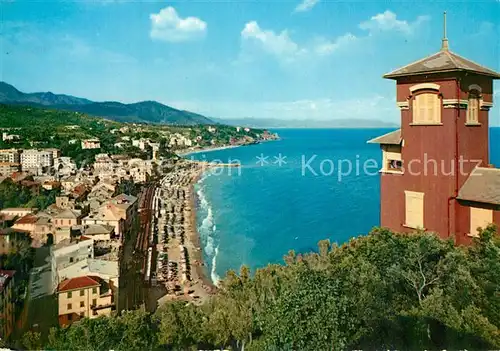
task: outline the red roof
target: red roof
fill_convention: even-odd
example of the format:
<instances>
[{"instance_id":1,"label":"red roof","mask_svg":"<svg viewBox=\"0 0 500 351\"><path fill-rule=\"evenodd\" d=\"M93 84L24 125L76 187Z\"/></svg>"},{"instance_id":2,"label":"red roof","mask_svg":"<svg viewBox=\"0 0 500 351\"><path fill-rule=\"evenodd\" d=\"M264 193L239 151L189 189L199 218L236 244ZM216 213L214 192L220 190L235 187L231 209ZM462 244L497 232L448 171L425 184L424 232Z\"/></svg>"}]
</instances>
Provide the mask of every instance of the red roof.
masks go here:
<instances>
[{"instance_id":1,"label":"red roof","mask_svg":"<svg viewBox=\"0 0 500 351\"><path fill-rule=\"evenodd\" d=\"M68 291L73 290L77 290L79 289L92 287L101 285L100 284L100 283L88 276L81 276L83 277L78 277L70 279L67 279L60 283L58 287L58 292Z\"/></svg>"},{"instance_id":2,"label":"red roof","mask_svg":"<svg viewBox=\"0 0 500 351\"><path fill-rule=\"evenodd\" d=\"M37 216L30 214L29 214L22 217L14 223L19 224L31 224L36 223L38 219Z\"/></svg>"},{"instance_id":3,"label":"red roof","mask_svg":"<svg viewBox=\"0 0 500 351\"><path fill-rule=\"evenodd\" d=\"M72 191L72 193L77 195L80 196L86 193L87 191L87 187L83 184L78 184Z\"/></svg>"}]
</instances>

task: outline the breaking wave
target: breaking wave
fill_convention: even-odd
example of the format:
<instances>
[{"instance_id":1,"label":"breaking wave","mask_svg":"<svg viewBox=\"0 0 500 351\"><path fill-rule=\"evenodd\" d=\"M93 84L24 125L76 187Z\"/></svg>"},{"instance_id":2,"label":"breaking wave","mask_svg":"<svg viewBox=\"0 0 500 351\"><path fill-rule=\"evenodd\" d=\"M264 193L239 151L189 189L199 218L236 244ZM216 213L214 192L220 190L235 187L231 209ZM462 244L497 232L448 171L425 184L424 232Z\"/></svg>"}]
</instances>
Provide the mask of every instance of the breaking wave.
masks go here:
<instances>
[{"instance_id":1,"label":"breaking wave","mask_svg":"<svg viewBox=\"0 0 500 351\"><path fill-rule=\"evenodd\" d=\"M198 182L198 187L197 194L199 201L199 218L204 218L199 226L198 230L203 247L204 252L207 257L207 262L211 262L211 279L216 285L219 280L219 277L216 272L216 268L218 252L218 247L215 236L216 226L214 222L213 211L211 205L205 196L204 189L202 182ZM200 180L201 181L206 178L205 174Z\"/></svg>"}]
</instances>

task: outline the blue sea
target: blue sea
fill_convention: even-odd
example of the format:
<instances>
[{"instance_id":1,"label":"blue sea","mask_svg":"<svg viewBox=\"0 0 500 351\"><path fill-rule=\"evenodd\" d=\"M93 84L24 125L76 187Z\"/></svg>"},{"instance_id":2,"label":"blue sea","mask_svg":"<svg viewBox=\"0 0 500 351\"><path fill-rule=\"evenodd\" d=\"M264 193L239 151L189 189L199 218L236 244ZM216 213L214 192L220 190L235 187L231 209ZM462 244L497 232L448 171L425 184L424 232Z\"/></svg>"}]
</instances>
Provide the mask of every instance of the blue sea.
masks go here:
<instances>
[{"instance_id":1,"label":"blue sea","mask_svg":"<svg viewBox=\"0 0 500 351\"><path fill-rule=\"evenodd\" d=\"M271 263L283 263L282 257L291 249L300 252L316 250L318 241L324 239L341 244L353 237L366 234L375 226L379 225L379 170L381 166L381 152L378 145L366 144L367 140L391 131L386 129L277 129L282 140L236 148L193 154L185 157L200 160L230 162L238 161L243 165L241 169L233 168L222 168L205 174L195 187L197 195L197 223L204 251L204 258L213 281L217 281L230 269L238 270L244 264L253 270ZM500 167L500 128L492 128L490 132L490 162Z\"/></svg>"}]
</instances>

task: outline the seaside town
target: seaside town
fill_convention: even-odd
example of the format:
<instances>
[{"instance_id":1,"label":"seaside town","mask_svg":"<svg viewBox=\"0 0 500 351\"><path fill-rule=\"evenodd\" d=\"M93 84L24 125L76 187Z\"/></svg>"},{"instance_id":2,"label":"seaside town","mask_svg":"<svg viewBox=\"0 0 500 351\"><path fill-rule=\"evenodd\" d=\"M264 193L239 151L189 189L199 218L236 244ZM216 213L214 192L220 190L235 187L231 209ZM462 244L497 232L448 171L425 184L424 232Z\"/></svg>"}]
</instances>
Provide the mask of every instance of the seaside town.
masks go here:
<instances>
[{"instance_id":1,"label":"seaside town","mask_svg":"<svg viewBox=\"0 0 500 351\"><path fill-rule=\"evenodd\" d=\"M437 22L434 14L443 4L419 2L417 6L375 2L356 8L356 4L309 0L291 5L287 2L263 4L248 2L217 7L208 17L201 6L125 3L111 15L111 5L67 4L7 2L14 11L5 11L8 50L3 54L8 80L23 88L68 87L89 97L120 96L124 102L151 95L211 113L224 111L233 118L208 117L150 100L130 103L100 101L49 92L23 93L9 83L0 82L0 350L226 350L249 351L301 350L500 350L500 131L494 100L498 95L498 72L455 53L454 49L489 66L499 57L494 44L500 7L491 2L454 4L452 34L462 42L448 40L447 13ZM263 112L292 120L298 116L331 118L344 110L353 129L336 128L279 130L281 135L256 126L248 110ZM21 16L27 13L41 22L47 20L65 37L49 41L28 31L36 25ZM341 181L331 157L377 167L374 173L358 169ZM362 130L361 114L388 116L390 108L383 104L393 98L394 122ZM304 164L308 151L322 166L331 161L331 173L304 175ZM224 170L237 172L248 169L243 177L226 177L206 172ZM37 71L55 61L48 84ZM150 19L147 42L134 31ZM238 38L240 43L235 52L224 50ZM221 154L242 156L215 163ZM378 81L381 73L392 95ZM248 21L236 32L232 24ZM188 40L192 49L178 49ZM310 22L297 22L316 13ZM48 49L54 41L58 46L56 52ZM92 35L80 40L81 31ZM25 56L33 62L27 70ZM61 50L60 41L71 49Z\"/></svg>"},{"instance_id":2,"label":"seaside town","mask_svg":"<svg viewBox=\"0 0 500 351\"><path fill-rule=\"evenodd\" d=\"M206 276L199 236L196 230L194 184L205 170L223 165L185 159L177 155L202 150L238 146L278 139L276 134L248 128L222 126L174 127L170 128L132 124L118 127L113 122L107 131L119 141L113 144L113 150L127 150L132 154L105 152L98 137L77 140L66 137L67 145L79 144L81 152L90 151L94 160L80 159L78 164L60 148L17 148L18 144L38 144L29 128L2 128L2 145L11 147L0 150L0 252L2 267L0 271L1 315L0 337L5 340L24 329L46 332L53 326L66 326L85 318L108 316L115 312L142 307L153 312L166 301L179 299L196 303L202 302L217 289ZM161 144L139 135L157 130L162 138ZM228 139L227 145L216 139L218 129L222 129ZM78 131L84 127L78 125L58 126L62 130ZM3 269L9 266L21 269Z\"/></svg>"}]
</instances>

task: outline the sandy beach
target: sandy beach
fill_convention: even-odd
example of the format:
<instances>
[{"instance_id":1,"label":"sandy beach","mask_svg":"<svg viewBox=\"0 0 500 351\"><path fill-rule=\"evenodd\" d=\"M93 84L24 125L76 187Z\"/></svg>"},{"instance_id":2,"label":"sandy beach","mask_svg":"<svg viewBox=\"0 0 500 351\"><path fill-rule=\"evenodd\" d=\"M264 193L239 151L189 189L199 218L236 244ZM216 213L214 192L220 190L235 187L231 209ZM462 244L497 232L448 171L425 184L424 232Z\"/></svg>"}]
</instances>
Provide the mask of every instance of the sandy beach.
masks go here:
<instances>
[{"instance_id":1,"label":"sandy beach","mask_svg":"<svg viewBox=\"0 0 500 351\"><path fill-rule=\"evenodd\" d=\"M205 301L212 293L216 291L216 287L211 280L203 259L203 250L200 236L197 229L196 216L196 202L195 185L206 171L213 167L209 163L186 160L181 160L176 163L171 171L165 174L161 185L163 214L160 220L160 243L158 247L161 255L165 257L160 265L161 269L158 273L160 284L166 288L167 293L157 301L160 306L166 301L174 299L184 299L198 303Z\"/></svg>"}]
</instances>

